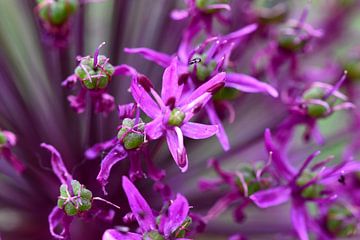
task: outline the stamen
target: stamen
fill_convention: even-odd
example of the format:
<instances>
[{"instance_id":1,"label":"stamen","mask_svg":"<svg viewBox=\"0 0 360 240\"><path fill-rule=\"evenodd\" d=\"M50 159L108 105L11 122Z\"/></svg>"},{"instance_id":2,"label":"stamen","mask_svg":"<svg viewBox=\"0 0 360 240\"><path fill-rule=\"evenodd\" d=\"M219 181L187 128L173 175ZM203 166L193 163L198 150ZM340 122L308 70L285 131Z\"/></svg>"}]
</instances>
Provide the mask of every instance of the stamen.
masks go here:
<instances>
[{"instance_id":1,"label":"stamen","mask_svg":"<svg viewBox=\"0 0 360 240\"><path fill-rule=\"evenodd\" d=\"M97 67L98 61L98 57L100 49L104 44L105 46L105 42L102 42L95 51L94 56L93 68L96 69Z\"/></svg>"},{"instance_id":2,"label":"stamen","mask_svg":"<svg viewBox=\"0 0 360 240\"><path fill-rule=\"evenodd\" d=\"M93 197L93 200L96 200L104 202L120 210L121 208L117 205L100 197Z\"/></svg>"},{"instance_id":3,"label":"stamen","mask_svg":"<svg viewBox=\"0 0 360 240\"><path fill-rule=\"evenodd\" d=\"M345 70L340 80L336 83L334 87L329 90L327 94L325 94L323 98L324 100L331 96L333 93L339 89L345 80L347 76L347 73L349 73Z\"/></svg>"}]
</instances>

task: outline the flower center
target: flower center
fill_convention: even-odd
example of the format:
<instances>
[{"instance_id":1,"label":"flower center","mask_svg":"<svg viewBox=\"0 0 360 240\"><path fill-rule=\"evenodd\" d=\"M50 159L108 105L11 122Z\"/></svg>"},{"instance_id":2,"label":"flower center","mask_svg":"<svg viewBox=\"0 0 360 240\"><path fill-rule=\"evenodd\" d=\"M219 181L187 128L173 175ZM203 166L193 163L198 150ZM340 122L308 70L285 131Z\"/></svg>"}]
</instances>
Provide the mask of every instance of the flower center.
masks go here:
<instances>
[{"instance_id":1,"label":"flower center","mask_svg":"<svg viewBox=\"0 0 360 240\"><path fill-rule=\"evenodd\" d=\"M180 126L185 118L185 113L178 109L179 108L175 108L171 111L170 116L168 122L169 125L174 126Z\"/></svg>"}]
</instances>

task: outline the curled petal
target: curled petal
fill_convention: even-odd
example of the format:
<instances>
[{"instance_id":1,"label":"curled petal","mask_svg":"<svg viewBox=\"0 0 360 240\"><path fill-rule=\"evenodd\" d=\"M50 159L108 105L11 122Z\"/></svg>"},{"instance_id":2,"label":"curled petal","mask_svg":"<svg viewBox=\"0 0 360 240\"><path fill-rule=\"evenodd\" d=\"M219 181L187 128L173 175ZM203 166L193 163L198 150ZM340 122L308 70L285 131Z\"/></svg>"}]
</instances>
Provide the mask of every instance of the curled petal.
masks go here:
<instances>
[{"instance_id":1,"label":"curled petal","mask_svg":"<svg viewBox=\"0 0 360 240\"><path fill-rule=\"evenodd\" d=\"M126 48L123 50L127 53L138 54L142 55L145 59L152 61L161 66L165 68L169 66L171 62L171 58L169 55L155 51L151 49L147 48Z\"/></svg>"},{"instance_id":2,"label":"curled petal","mask_svg":"<svg viewBox=\"0 0 360 240\"><path fill-rule=\"evenodd\" d=\"M70 105L71 108L78 113L80 113L84 112L86 104L85 101L86 90L85 89L81 89L78 95L76 96L71 95L67 97L68 101L69 101Z\"/></svg>"},{"instance_id":3,"label":"curled petal","mask_svg":"<svg viewBox=\"0 0 360 240\"><path fill-rule=\"evenodd\" d=\"M95 112L98 113L108 113L112 112L115 108L115 104L114 97L109 94L106 93L102 93L100 97L101 98L97 98L95 104Z\"/></svg>"},{"instance_id":4,"label":"curled petal","mask_svg":"<svg viewBox=\"0 0 360 240\"><path fill-rule=\"evenodd\" d=\"M137 74L135 73L137 73L135 69L130 66L125 64L121 64L121 65L115 67L113 75L115 76L120 75L133 76Z\"/></svg>"},{"instance_id":5,"label":"curled petal","mask_svg":"<svg viewBox=\"0 0 360 240\"><path fill-rule=\"evenodd\" d=\"M250 196L250 198L257 206L261 208L265 208L275 206L284 203L290 199L291 189L287 187L281 186L282 187L278 187L270 189L259 191Z\"/></svg>"},{"instance_id":6,"label":"curled petal","mask_svg":"<svg viewBox=\"0 0 360 240\"><path fill-rule=\"evenodd\" d=\"M0 157L3 156L12 166L18 173L22 173L25 169L26 168L24 164L17 158L15 154L12 153L11 149L5 146L6 147L1 147L0 152Z\"/></svg>"},{"instance_id":7,"label":"curled petal","mask_svg":"<svg viewBox=\"0 0 360 240\"><path fill-rule=\"evenodd\" d=\"M164 214L162 219L161 220L161 227L163 227L163 231L166 237L170 236L177 228L181 226L181 225L185 220L188 215L189 211L189 206L188 202L186 198L180 194L177 194L176 198L170 206L167 213L168 214Z\"/></svg>"},{"instance_id":8,"label":"curled petal","mask_svg":"<svg viewBox=\"0 0 360 240\"><path fill-rule=\"evenodd\" d=\"M105 231L102 237L102 240L141 240L143 239L141 235L139 234L128 232L120 232L115 229L109 229Z\"/></svg>"},{"instance_id":9,"label":"curled petal","mask_svg":"<svg viewBox=\"0 0 360 240\"><path fill-rule=\"evenodd\" d=\"M240 91L251 93L264 92L274 97L278 97L278 93L273 87L266 83L260 81L248 75L237 73L227 73L225 82L225 86L234 88Z\"/></svg>"},{"instance_id":10,"label":"curled petal","mask_svg":"<svg viewBox=\"0 0 360 240\"><path fill-rule=\"evenodd\" d=\"M291 210L291 217L293 226L298 235L300 240L308 240L309 238L307 233L306 220L306 211L302 203L294 203Z\"/></svg>"},{"instance_id":11,"label":"curled petal","mask_svg":"<svg viewBox=\"0 0 360 240\"><path fill-rule=\"evenodd\" d=\"M61 86L70 88L74 86L76 83L78 79L76 75L74 74L71 75L64 80L61 84Z\"/></svg>"},{"instance_id":12,"label":"curled petal","mask_svg":"<svg viewBox=\"0 0 360 240\"><path fill-rule=\"evenodd\" d=\"M118 162L126 158L128 154L127 153L123 147L119 144L117 144L106 156L102 161L101 164L101 168L99 173L97 177L97 179L101 184L103 188L104 193L106 194L105 187L108 182L108 179L110 175L111 168Z\"/></svg>"},{"instance_id":13,"label":"curled petal","mask_svg":"<svg viewBox=\"0 0 360 240\"><path fill-rule=\"evenodd\" d=\"M172 129L166 131L166 136L168 147L174 160L181 170L182 172L186 172L188 167L188 159L185 147L184 148L183 137L181 130L177 127L175 127L173 131Z\"/></svg>"},{"instance_id":14,"label":"curled petal","mask_svg":"<svg viewBox=\"0 0 360 240\"><path fill-rule=\"evenodd\" d=\"M64 163L60 154L53 146L45 143L42 143L41 146L42 147L48 150L51 154L51 163L53 171L57 176L61 182L62 184L66 184L70 186L70 183L72 179L72 177L65 167Z\"/></svg>"},{"instance_id":15,"label":"curled petal","mask_svg":"<svg viewBox=\"0 0 360 240\"><path fill-rule=\"evenodd\" d=\"M156 228L155 218L154 217L151 208L135 186L133 184L126 176L123 176L122 180L122 184L123 190L124 190L128 200L130 208L143 232L147 232L152 230Z\"/></svg>"},{"instance_id":16,"label":"curled petal","mask_svg":"<svg viewBox=\"0 0 360 240\"><path fill-rule=\"evenodd\" d=\"M49 227L50 232L53 237L57 239L67 239L69 235L69 226L72 220L72 218L65 215L63 210L55 206L52 210L48 217ZM60 233L56 233L55 230L56 229L60 227L61 229Z\"/></svg>"},{"instance_id":17,"label":"curled petal","mask_svg":"<svg viewBox=\"0 0 360 240\"><path fill-rule=\"evenodd\" d=\"M87 149L85 153L85 157L88 159L94 159L99 156L102 152L112 147L116 144L117 140L117 138L113 138L113 139L106 141L102 143L98 143L91 147L92 148Z\"/></svg>"},{"instance_id":18,"label":"curled petal","mask_svg":"<svg viewBox=\"0 0 360 240\"><path fill-rule=\"evenodd\" d=\"M209 125L191 122L186 122L188 123L184 123L181 127L182 132L184 136L194 139L203 139L208 138L212 136L218 132L218 126L216 125Z\"/></svg>"}]
</instances>

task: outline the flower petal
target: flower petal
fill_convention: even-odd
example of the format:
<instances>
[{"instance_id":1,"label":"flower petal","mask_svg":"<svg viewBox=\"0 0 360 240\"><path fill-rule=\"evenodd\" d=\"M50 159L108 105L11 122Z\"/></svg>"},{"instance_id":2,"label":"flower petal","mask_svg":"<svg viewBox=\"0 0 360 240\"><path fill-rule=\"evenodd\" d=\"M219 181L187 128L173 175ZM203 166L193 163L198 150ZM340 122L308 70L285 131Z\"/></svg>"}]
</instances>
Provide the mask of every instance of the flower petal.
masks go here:
<instances>
[{"instance_id":1,"label":"flower petal","mask_svg":"<svg viewBox=\"0 0 360 240\"><path fill-rule=\"evenodd\" d=\"M98 143L94 145L90 148L85 151L85 157L88 159L94 159L100 155L103 151L108 149L115 145L117 141L117 138L113 138L113 139L100 143Z\"/></svg>"},{"instance_id":2,"label":"flower petal","mask_svg":"<svg viewBox=\"0 0 360 240\"><path fill-rule=\"evenodd\" d=\"M43 142L40 146L48 150L51 154L51 163L53 171L59 179L60 180L62 184L67 184L69 187L70 185L72 178L71 174L68 172L65 166L61 156L59 152L51 145L44 143Z\"/></svg>"},{"instance_id":3,"label":"flower petal","mask_svg":"<svg viewBox=\"0 0 360 240\"><path fill-rule=\"evenodd\" d=\"M49 227L50 233L54 238L59 239L68 239L69 235L69 226L73 218L65 215L63 210L55 206L52 210L48 217ZM55 229L58 229L59 227L61 230L61 232L56 234Z\"/></svg>"},{"instance_id":4,"label":"flower petal","mask_svg":"<svg viewBox=\"0 0 360 240\"><path fill-rule=\"evenodd\" d=\"M179 195L178 193L176 198L170 206L167 213L163 215L163 219L161 219L161 220L163 224L163 229L162 229L166 237L170 236L185 220L188 215L189 211L189 206L188 202L186 198L180 194Z\"/></svg>"},{"instance_id":5,"label":"flower petal","mask_svg":"<svg viewBox=\"0 0 360 240\"><path fill-rule=\"evenodd\" d=\"M274 97L278 97L278 93L275 88L268 84L260 81L248 75L237 73L227 73L225 82L225 86L234 88L240 91L251 93L264 92Z\"/></svg>"},{"instance_id":6,"label":"flower petal","mask_svg":"<svg viewBox=\"0 0 360 240\"><path fill-rule=\"evenodd\" d=\"M159 117L150 122L145 125L145 132L148 137L150 137L150 139L157 139L161 137L163 135L164 131L162 121L162 117Z\"/></svg>"},{"instance_id":7,"label":"flower petal","mask_svg":"<svg viewBox=\"0 0 360 240\"><path fill-rule=\"evenodd\" d=\"M126 64L122 64L120 65L115 67L113 75L114 76L120 75L133 76L137 74L136 70L130 66Z\"/></svg>"},{"instance_id":8,"label":"flower petal","mask_svg":"<svg viewBox=\"0 0 360 240\"><path fill-rule=\"evenodd\" d=\"M203 139L208 138L212 136L218 132L218 126L216 125L209 125L191 122L186 122L180 127L182 131L184 136L194 139Z\"/></svg>"},{"instance_id":9,"label":"flower petal","mask_svg":"<svg viewBox=\"0 0 360 240\"><path fill-rule=\"evenodd\" d=\"M96 179L99 181L103 188L104 193L106 194L105 187L108 182L108 179L110 175L111 168L118 162L126 158L128 154L122 146L123 145L118 144L114 146L114 147L105 157L102 161L101 164L101 168Z\"/></svg>"},{"instance_id":10,"label":"flower petal","mask_svg":"<svg viewBox=\"0 0 360 240\"><path fill-rule=\"evenodd\" d=\"M249 34L253 32L257 29L258 25L256 24L250 24L236 31L230 33L222 37L221 38L222 42L224 40L228 41L232 41L241 39L244 36Z\"/></svg>"},{"instance_id":11,"label":"flower petal","mask_svg":"<svg viewBox=\"0 0 360 240\"><path fill-rule=\"evenodd\" d=\"M289 200L291 192L291 189L287 187L283 186L279 187L278 187L270 189L259 191L250 196L250 198L257 206L261 208L265 208L275 206L283 203Z\"/></svg>"},{"instance_id":12,"label":"flower petal","mask_svg":"<svg viewBox=\"0 0 360 240\"><path fill-rule=\"evenodd\" d=\"M298 235L300 240L307 240L309 239L307 231L306 222L306 211L302 203L294 203L291 210L291 217L293 226Z\"/></svg>"},{"instance_id":13,"label":"flower petal","mask_svg":"<svg viewBox=\"0 0 360 240\"><path fill-rule=\"evenodd\" d=\"M176 101L178 97L181 93L181 89L179 88L178 67L178 60L176 56L172 61L170 66L166 68L163 74L162 82L162 86L161 97L166 106L167 104L168 106L168 102L171 98L174 101Z\"/></svg>"},{"instance_id":14,"label":"flower petal","mask_svg":"<svg viewBox=\"0 0 360 240\"><path fill-rule=\"evenodd\" d=\"M188 159L187 155L186 150L183 143L183 136L181 131L178 127L174 127L175 130L169 128L166 132L166 136L168 147L174 160L181 170L182 172L186 172L188 167Z\"/></svg>"},{"instance_id":15,"label":"flower petal","mask_svg":"<svg viewBox=\"0 0 360 240\"><path fill-rule=\"evenodd\" d=\"M264 136L265 140L265 146L267 150L268 151L272 153L272 161L274 165L274 166L279 174L286 179L290 180L294 175L295 177L295 171L288 163L284 158L279 150L274 144L272 138L271 133L269 129L266 129L265 132Z\"/></svg>"},{"instance_id":16,"label":"flower petal","mask_svg":"<svg viewBox=\"0 0 360 240\"><path fill-rule=\"evenodd\" d=\"M134 99L140 107L147 115L153 119L155 119L158 115L162 114L159 107L144 88L139 84L137 77L132 79L133 80L131 84L131 92Z\"/></svg>"},{"instance_id":17,"label":"flower petal","mask_svg":"<svg viewBox=\"0 0 360 240\"><path fill-rule=\"evenodd\" d=\"M146 59L156 63L157 64L165 68L169 66L171 62L171 58L169 55L147 48L126 48L123 50L127 53L135 54L139 54L143 56Z\"/></svg>"},{"instance_id":18,"label":"flower petal","mask_svg":"<svg viewBox=\"0 0 360 240\"><path fill-rule=\"evenodd\" d=\"M147 232L155 229L156 227L155 219L152 212L151 208L135 186L133 184L126 176L123 176L122 181L123 190L124 190L126 195L132 212L137 220L138 223L143 232Z\"/></svg>"},{"instance_id":19,"label":"flower petal","mask_svg":"<svg viewBox=\"0 0 360 240\"><path fill-rule=\"evenodd\" d=\"M105 231L102 237L102 240L141 240L143 239L141 235L136 233L126 232L120 232L114 229L109 229Z\"/></svg>"},{"instance_id":20,"label":"flower petal","mask_svg":"<svg viewBox=\"0 0 360 240\"><path fill-rule=\"evenodd\" d=\"M219 141L224 150L227 151L230 149L230 145L229 140L222 123L216 112L214 104L210 101L205 107L205 109L207 112L211 124L219 126L218 127L218 131L216 134Z\"/></svg>"}]
</instances>

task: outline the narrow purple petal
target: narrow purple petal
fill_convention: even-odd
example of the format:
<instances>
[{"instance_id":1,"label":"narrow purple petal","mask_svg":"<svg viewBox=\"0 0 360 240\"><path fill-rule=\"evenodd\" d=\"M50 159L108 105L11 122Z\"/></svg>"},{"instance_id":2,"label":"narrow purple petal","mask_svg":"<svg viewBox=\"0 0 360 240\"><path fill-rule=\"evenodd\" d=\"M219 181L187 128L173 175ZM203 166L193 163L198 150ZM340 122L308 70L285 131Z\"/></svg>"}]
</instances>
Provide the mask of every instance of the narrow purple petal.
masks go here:
<instances>
[{"instance_id":1,"label":"narrow purple petal","mask_svg":"<svg viewBox=\"0 0 360 240\"><path fill-rule=\"evenodd\" d=\"M212 136L218 132L218 126L216 125L209 125L191 122L187 122L182 125L181 128L182 131L184 136L194 139L203 139L208 138Z\"/></svg>"},{"instance_id":2,"label":"narrow purple petal","mask_svg":"<svg viewBox=\"0 0 360 240\"><path fill-rule=\"evenodd\" d=\"M183 136L180 129L178 130L168 129L166 132L166 136L168 147L174 160L181 170L182 172L186 172L188 167L188 159L187 155L186 150L183 143ZM176 128L177 127L173 128L176 129Z\"/></svg>"},{"instance_id":3,"label":"narrow purple petal","mask_svg":"<svg viewBox=\"0 0 360 240\"><path fill-rule=\"evenodd\" d=\"M162 120L162 116L159 117L150 122L145 125L145 132L147 136L151 139L157 139L161 137L164 133L164 130Z\"/></svg>"},{"instance_id":4,"label":"narrow purple petal","mask_svg":"<svg viewBox=\"0 0 360 240\"><path fill-rule=\"evenodd\" d=\"M241 39L242 37L251 33L255 31L257 28L258 27L257 24L250 24L236 31L232 32L231 33L226 35L222 37L221 36L221 40L223 40L232 41Z\"/></svg>"},{"instance_id":5,"label":"narrow purple petal","mask_svg":"<svg viewBox=\"0 0 360 240\"><path fill-rule=\"evenodd\" d=\"M204 218L204 219L206 222L211 221L211 220L216 218L226 210L227 210L232 203L240 198L240 195L238 191L234 192L232 192L228 193L217 200L215 204L210 208L207 214Z\"/></svg>"},{"instance_id":6,"label":"narrow purple petal","mask_svg":"<svg viewBox=\"0 0 360 240\"><path fill-rule=\"evenodd\" d=\"M160 107L157 104L151 97L145 89L139 84L137 80L133 79L132 83L131 84L131 92L134 99L140 107L147 115L153 119L154 119L159 115L161 115Z\"/></svg>"},{"instance_id":7,"label":"narrow purple petal","mask_svg":"<svg viewBox=\"0 0 360 240\"><path fill-rule=\"evenodd\" d=\"M61 86L71 88L75 85L78 79L76 75L74 74L71 75L64 80L61 84Z\"/></svg>"},{"instance_id":8,"label":"narrow purple petal","mask_svg":"<svg viewBox=\"0 0 360 240\"><path fill-rule=\"evenodd\" d=\"M93 66L94 68L97 67L98 59L99 52L101 47L106 44L104 43L106 42L102 42L96 49L94 53L94 57L93 55L94 59Z\"/></svg>"},{"instance_id":9,"label":"narrow purple petal","mask_svg":"<svg viewBox=\"0 0 360 240\"><path fill-rule=\"evenodd\" d=\"M224 84L226 73L222 72L215 75L215 76L203 84L194 91L190 96L180 103L180 105L190 104L203 95L207 93L212 93L214 92Z\"/></svg>"},{"instance_id":10,"label":"narrow purple petal","mask_svg":"<svg viewBox=\"0 0 360 240\"><path fill-rule=\"evenodd\" d=\"M186 198L180 194L177 194L176 198L170 206L166 215L163 215L163 219L161 220L163 224L163 229L161 229L166 237L170 236L172 232L174 232L185 220L188 215L189 211L189 206L188 202Z\"/></svg>"},{"instance_id":11,"label":"narrow purple petal","mask_svg":"<svg viewBox=\"0 0 360 240\"><path fill-rule=\"evenodd\" d=\"M136 105L134 103L130 103L128 104L118 105L118 118L121 119L128 118L132 118L134 115L136 109Z\"/></svg>"},{"instance_id":12,"label":"narrow purple petal","mask_svg":"<svg viewBox=\"0 0 360 240\"><path fill-rule=\"evenodd\" d=\"M137 220L138 223L143 232L147 232L155 229L156 227L155 218L150 207L146 201L135 186L133 184L126 176L123 176L122 181L123 190L124 190L128 200L130 208L131 208L132 212Z\"/></svg>"},{"instance_id":13,"label":"narrow purple petal","mask_svg":"<svg viewBox=\"0 0 360 240\"><path fill-rule=\"evenodd\" d=\"M118 162L126 158L128 154L122 146L123 145L117 144L106 156L102 161L101 164L101 168L98 174L97 179L101 184L104 192L106 195L105 186L108 182L108 179L110 175L110 172L113 166Z\"/></svg>"},{"instance_id":14,"label":"narrow purple petal","mask_svg":"<svg viewBox=\"0 0 360 240\"><path fill-rule=\"evenodd\" d=\"M105 231L102 237L102 240L141 240L143 239L141 235L136 233L126 232L120 232L114 229L109 229Z\"/></svg>"},{"instance_id":15,"label":"narrow purple petal","mask_svg":"<svg viewBox=\"0 0 360 240\"><path fill-rule=\"evenodd\" d=\"M299 203L293 203L293 205L291 211L291 215L292 223L294 228L297 233L300 240L307 240L309 239L307 231L306 222L306 211L303 204Z\"/></svg>"},{"instance_id":16,"label":"narrow purple petal","mask_svg":"<svg viewBox=\"0 0 360 240\"><path fill-rule=\"evenodd\" d=\"M71 95L70 94L67 98L70 104L70 107L77 113L81 113L85 111L86 101L85 103L86 90L82 88L77 96Z\"/></svg>"},{"instance_id":17,"label":"narrow purple petal","mask_svg":"<svg viewBox=\"0 0 360 240\"><path fill-rule=\"evenodd\" d=\"M278 92L273 87L266 83L260 81L248 75L243 74L239 73L227 73L225 82L225 86L234 88L240 91L251 93L263 92L268 94L274 97L278 97Z\"/></svg>"},{"instance_id":18,"label":"narrow purple petal","mask_svg":"<svg viewBox=\"0 0 360 240\"><path fill-rule=\"evenodd\" d=\"M282 187L278 187L270 189L259 191L250 196L250 198L257 206L261 208L265 208L275 206L284 203L290 199L291 190L289 187L281 186Z\"/></svg>"},{"instance_id":19,"label":"narrow purple petal","mask_svg":"<svg viewBox=\"0 0 360 240\"><path fill-rule=\"evenodd\" d=\"M51 145L44 143L43 142L40 146L48 150L51 154L51 163L53 171L59 179L63 185L64 184L70 185L71 179L72 181L72 177L70 174L67 170L61 157L60 153Z\"/></svg>"},{"instance_id":20,"label":"narrow purple petal","mask_svg":"<svg viewBox=\"0 0 360 240\"><path fill-rule=\"evenodd\" d=\"M348 162L343 162L333 167L326 169L320 173L318 177L323 184L327 183L336 182L341 175L345 175L351 173L360 171L360 162L358 161L346 161Z\"/></svg>"},{"instance_id":21,"label":"narrow purple petal","mask_svg":"<svg viewBox=\"0 0 360 240\"><path fill-rule=\"evenodd\" d=\"M86 158L89 159L94 159L100 155L103 151L108 149L112 147L116 144L117 140L117 138L113 138L113 139L100 143L95 144L95 145L90 148L86 150L85 155Z\"/></svg>"},{"instance_id":22,"label":"narrow purple petal","mask_svg":"<svg viewBox=\"0 0 360 240\"><path fill-rule=\"evenodd\" d=\"M268 151L272 153L272 161L279 174L286 179L290 180L291 178L295 176L295 171L288 163L284 158L279 150L274 144L272 138L271 133L269 129L266 129L264 139L265 137L265 144L267 151Z\"/></svg>"},{"instance_id":23,"label":"narrow purple petal","mask_svg":"<svg viewBox=\"0 0 360 240\"><path fill-rule=\"evenodd\" d=\"M205 107L206 110L211 124L219 126L218 127L218 131L216 134L219 141L224 150L227 151L230 149L230 145L229 140L222 123L216 112L214 104L210 101Z\"/></svg>"},{"instance_id":24,"label":"narrow purple petal","mask_svg":"<svg viewBox=\"0 0 360 240\"><path fill-rule=\"evenodd\" d=\"M176 56L172 61L170 66L166 68L163 74L162 82L162 86L161 97L166 106L167 104L168 106L168 101L172 98L174 102L181 93L179 88L178 67L178 60Z\"/></svg>"},{"instance_id":25,"label":"narrow purple petal","mask_svg":"<svg viewBox=\"0 0 360 240\"><path fill-rule=\"evenodd\" d=\"M169 66L171 62L171 57L167 54L162 53L148 48L126 48L123 50L127 53L135 54L139 54L143 56L146 59L152 61L161 66L165 68Z\"/></svg>"},{"instance_id":26,"label":"narrow purple petal","mask_svg":"<svg viewBox=\"0 0 360 240\"><path fill-rule=\"evenodd\" d=\"M55 206L52 210L48 217L49 227L50 232L53 237L57 239L67 239L69 236L69 226L72 220L72 218L65 215L63 210ZM60 233L56 233L55 230L61 228Z\"/></svg>"}]
</instances>

